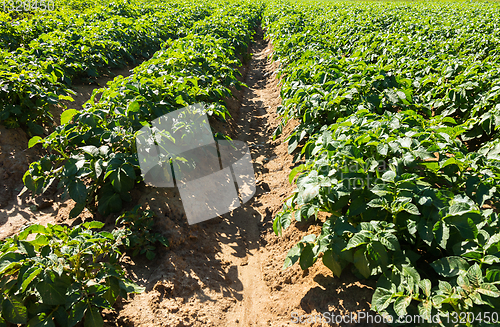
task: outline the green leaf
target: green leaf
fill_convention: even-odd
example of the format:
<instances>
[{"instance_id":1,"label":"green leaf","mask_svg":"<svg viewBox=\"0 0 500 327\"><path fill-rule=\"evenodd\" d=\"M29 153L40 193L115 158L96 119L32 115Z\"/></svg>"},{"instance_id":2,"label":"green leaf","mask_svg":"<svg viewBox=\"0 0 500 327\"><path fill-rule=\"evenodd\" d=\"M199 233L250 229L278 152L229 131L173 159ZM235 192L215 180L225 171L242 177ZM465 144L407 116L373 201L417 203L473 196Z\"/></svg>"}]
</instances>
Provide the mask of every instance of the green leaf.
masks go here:
<instances>
[{"instance_id":1,"label":"green leaf","mask_svg":"<svg viewBox=\"0 0 500 327\"><path fill-rule=\"evenodd\" d=\"M31 138L28 143L28 148L31 148L37 144L42 143L43 141L43 139L39 136L35 136Z\"/></svg>"},{"instance_id":2,"label":"green leaf","mask_svg":"<svg viewBox=\"0 0 500 327\"><path fill-rule=\"evenodd\" d=\"M292 216L290 212L280 212L275 218L273 224L273 229L276 235L281 236L282 234L282 230L283 230L289 227L291 222L291 216Z\"/></svg>"},{"instance_id":3,"label":"green leaf","mask_svg":"<svg viewBox=\"0 0 500 327\"><path fill-rule=\"evenodd\" d=\"M289 183L292 184L293 180L298 173L303 171L305 167L305 165L303 164L300 165L292 169L289 175Z\"/></svg>"},{"instance_id":4,"label":"green leaf","mask_svg":"<svg viewBox=\"0 0 500 327\"><path fill-rule=\"evenodd\" d=\"M19 241L19 251L22 253L26 254L30 257L35 257L37 256L34 245L27 241Z\"/></svg>"},{"instance_id":5,"label":"green leaf","mask_svg":"<svg viewBox=\"0 0 500 327\"><path fill-rule=\"evenodd\" d=\"M85 203L76 203L72 210L70 212L69 217L71 218L75 218L79 216L83 211L85 208Z\"/></svg>"},{"instance_id":6,"label":"green leaf","mask_svg":"<svg viewBox=\"0 0 500 327\"><path fill-rule=\"evenodd\" d=\"M425 219L421 219L418 221L417 228L418 234L423 241L429 246L431 245L434 238L433 230L432 225L432 221L429 221Z\"/></svg>"},{"instance_id":7,"label":"green leaf","mask_svg":"<svg viewBox=\"0 0 500 327\"><path fill-rule=\"evenodd\" d=\"M99 153L99 149L95 146L82 146L84 147L80 147L80 151L81 150L86 153L94 157L95 155L96 157Z\"/></svg>"},{"instance_id":8,"label":"green leaf","mask_svg":"<svg viewBox=\"0 0 500 327\"><path fill-rule=\"evenodd\" d=\"M135 101L130 102L127 108L127 115L131 112L139 112L140 110L140 105L138 101L137 100Z\"/></svg>"},{"instance_id":9,"label":"green leaf","mask_svg":"<svg viewBox=\"0 0 500 327\"><path fill-rule=\"evenodd\" d=\"M38 234L34 240L28 242L31 244L36 248L42 247L48 245L50 241L49 241L48 237L42 234Z\"/></svg>"},{"instance_id":10,"label":"green leaf","mask_svg":"<svg viewBox=\"0 0 500 327\"><path fill-rule=\"evenodd\" d=\"M407 265L403 265L402 270L404 276L408 276L412 278L414 283L419 283L421 279L420 280L420 276L418 272L413 266Z\"/></svg>"},{"instance_id":11,"label":"green leaf","mask_svg":"<svg viewBox=\"0 0 500 327\"><path fill-rule=\"evenodd\" d=\"M385 235L379 239L380 241L388 250L395 251L399 250L400 248L399 242L397 238L394 234L388 233L387 234L383 234Z\"/></svg>"},{"instance_id":12,"label":"green leaf","mask_svg":"<svg viewBox=\"0 0 500 327\"><path fill-rule=\"evenodd\" d=\"M482 283L476 290L477 292L487 296L494 297L496 297L495 298L500 296L500 293L496 286L490 283Z\"/></svg>"},{"instance_id":13,"label":"green leaf","mask_svg":"<svg viewBox=\"0 0 500 327\"><path fill-rule=\"evenodd\" d=\"M429 322L431 321L432 308L433 306L431 301L427 300L423 300L418 306L419 315L423 318Z\"/></svg>"},{"instance_id":14,"label":"green leaf","mask_svg":"<svg viewBox=\"0 0 500 327\"><path fill-rule=\"evenodd\" d=\"M37 291L39 292L42 299L42 303L48 305L64 305L66 302L66 295L67 285L62 281L57 279L53 282L43 281L38 283L36 286Z\"/></svg>"},{"instance_id":15,"label":"green leaf","mask_svg":"<svg viewBox=\"0 0 500 327\"><path fill-rule=\"evenodd\" d=\"M427 279L423 279L418 283L424 294L427 298L430 298L431 294L431 290L432 286L431 281Z\"/></svg>"},{"instance_id":16,"label":"green leaf","mask_svg":"<svg viewBox=\"0 0 500 327\"><path fill-rule=\"evenodd\" d=\"M497 234L492 235L488 240L486 244L484 245L484 249L487 250L493 245L495 245L500 242L500 233L495 233Z\"/></svg>"},{"instance_id":17,"label":"green leaf","mask_svg":"<svg viewBox=\"0 0 500 327\"><path fill-rule=\"evenodd\" d=\"M388 170L390 171L385 172L381 177L382 180L386 182L394 182L395 176L396 178L396 173L394 171Z\"/></svg>"},{"instance_id":18,"label":"green leaf","mask_svg":"<svg viewBox=\"0 0 500 327\"><path fill-rule=\"evenodd\" d=\"M404 211L405 211L413 215L420 215L420 213L417 207L417 206L412 203L406 203L403 207Z\"/></svg>"},{"instance_id":19,"label":"green leaf","mask_svg":"<svg viewBox=\"0 0 500 327\"><path fill-rule=\"evenodd\" d=\"M487 272L485 277L488 282L493 283L500 283L500 269L487 269Z\"/></svg>"},{"instance_id":20,"label":"green leaf","mask_svg":"<svg viewBox=\"0 0 500 327\"><path fill-rule=\"evenodd\" d=\"M388 151L389 148L387 144L383 143L381 143L377 145L377 150L380 155L385 156L387 155Z\"/></svg>"},{"instance_id":21,"label":"green leaf","mask_svg":"<svg viewBox=\"0 0 500 327\"><path fill-rule=\"evenodd\" d=\"M471 283L472 285L477 287L483 282L483 278L481 269L477 263L476 263L470 267L467 271L466 275L468 279Z\"/></svg>"},{"instance_id":22,"label":"green leaf","mask_svg":"<svg viewBox=\"0 0 500 327\"><path fill-rule=\"evenodd\" d=\"M399 317L405 316L407 313L407 308L411 302L412 298L411 296L408 296L404 295L406 296L401 296L396 298L393 305L394 309L396 313Z\"/></svg>"},{"instance_id":23,"label":"green leaf","mask_svg":"<svg viewBox=\"0 0 500 327\"><path fill-rule=\"evenodd\" d=\"M346 247L344 250L346 251L359 246L367 243L369 240L366 236L360 233L356 233L350 238Z\"/></svg>"},{"instance_id":24,"label":"green leaf","mask_svg":"<svg viewBox=\"0 0 500 327\"><path fill-rule=\"evenodd\" d=\"M434 269L437 273L444 277L454 277L458 275L462 271L466 271L469 269L469 265L466 260L460 257L456 256L449 256L436 260L430 264Z\"/></svg>"},{"instance_id":25,"label":"green leaf","mask_svg":"<svg viewBox=\"0 0 500 327\"><path fill-rule=\"evenodd\" d=\"M141 287L134 283L126 280L120 280L120 288L121 288L127 291L127 293L133 293L137 294L141 293L145 291L145 287Z\"/></svg>"},{"instance_id":26,"label":"green leaf","mask_svg":"<svg viewBox=\"0 0 500 327\"><path fill-rule=\"evenodd\" d=\"M449 228L446 223L441 220L439 220L434 226L433 228L434 238L443 249L446 249L447 242L449 238Z\"/></svg>"},{"instance_id":27,"label":"green leaf","mask_svg":"<svg viewBox=\"0 0 500 327\"><path fill-rule=\"evenodd\" d=\"M288 142L288 153L291 154L294 152L298 145L298 140L296 136L295 135L291 137L291 138Z\"/></svg>"},{"instance_id":28,"label":"green leaf","mask_svg":"<svg viewBox=\"0 0 500 327\"><path fill-rule=\"evenodd\" d=\"M86 229L98 229L103 228L105 224L103 222L97 221L89 221L91 222L86 222L81 225Z\"/></svg>"},{"instance_id":29,"label":"green leaf","mask_svg":"<svg viewBox=\"0 0 500 327\"><path fill-rule=\"evenodd\" d=\"M8 297L3 299L2 306L2 316L9 322L15 324L25 324L28 318L27 309L21 302L18 298L14 297Z\"/></svg>"},{"instance_id":30,"label":"green leaf","mask_svg":"<svg viewBox=\"0 0 500 327\"><path fill-rule=\"evenodd\" d=\"M300 242L305 243L310 243L315 242L316 238L316 235L314 234L311 234L304 236L301 240Z\"/></svg>"},{"instance_id":31,"label":"green leaf","mask_svg":"<svg viewBox=\"0 0 500 327\"><path fill-rule=\"evenodd\" d=\"M55 324L53 320L52 315L48 315L48 317L45 313L39 314L41 315L36 316L29 320L28 325L28 327L55 327Z\"/></svg>"},{"instance_id":32,"label":"green leaf","mask_svg":"<svg viewBox=\"0 0 500 327\"><path fill-rule=\"evenodd\" d=\"M445 293L446 294L452 294L454 290L453 289L453 288L449 283L445 281L439 280L439 290Z\"/></svg>"},{"instance_id":33,"label":"green leaf","mask_svg":"<svg viewBox=\"0 0 500 327\"><path fill-rule=\"evenodd\" d=\"M372 302L373 310L380 312L384 310L389 306L392 301L392 292L389 290L383 288L377 287L372 297Z\"/></svg>"},{"instance_id":34,"label":"green leaf","mask_svg":"<svg viewBox=\"0 0 500 327\"><path fill-rule=\"evenodd\" d=\"M53 314L54 319L58 326L65 327L73 327L68 325L69 316L67 310L66 312L65 306L59 306L58 308Z\"/></svg>"},{"instance_id":35,"label":"green leaf","mask_svg":"<svg viewBox=\"0 0 500 327\"><path fill-rule=\"evenodd\" d=\"M452 226L456 227L464 239L474 239L477 235L478 232L477 227L472 219L468 218L469 217L462 215L464 216L455 216L446 218L446 221Z\"/></svg>"},{"instance_id":36,"label":"green leaf","mask_svg":"<svg viewBox=\"0 0 500 327\"><path fill-rule=\"evenodd\" d=\"M155 253L152 251L147 251L146 254L147 259L149 260L153 260L155 257Z\"/></svg>"},{"instance_id":37,"label":"green leaf","mask_svg":"<svg viewBox=\"0 0 500 327\"><path fill-rule=\"evenodd\" d=\"M293 247L289 250L285 259L283 269L285 269L291 266L296 263L299 259L303 248L303 243L299 243Z\"/></svg>"},{"instance_id":38,"label":"green leaf","mask_svg":"<svg viewBox=\"0 0 500 327\"><path fill-rule=\"evenodd\" d=\"M19 239L23 240L26 239L27 236L31 234L38 234L36 233L43 234L47 234L47 231L45 227L41 225L37 224L33 224L35 225L31 225L24 230L24 231L19 234Z\"/></svg>"},{"instance_id":39,"label":"green leaf","mask_svg":"<svg viewBox=\"0 0 500 327\"><path fill-rule=\"evenodd\" d=\"M136 175L133 166L126 164L121 167L123 172L125 172L126 176L132 179L136 179Z\"/></svg>"},{"instance_id":40,"label":"green leaf","mask_svg":"<svg viewBox=\"0 0 500 327\"><path fill-rule=\"evenodd\" d=\"M23 276L23 281L21 287L21 292L24 293L26 289L33 280L34 279L42 272L42 268L39 268L33 267L29 269L28 269L24 275Z\"/></svg>"},{"instance_id":41,"label":"green leaf","mask_svg":"<svg viewBox=\"0 0 500 327\"><path fill-rule=\"evenodd\" d=\"M341 276L342 268L341 263L337 260L339 259L337 254L336 254L330 249L325 252L322 258L322 261L325 266L330 269L335 276L339 277Z\"/></svg>"},{"instance_id":42,"label":"green leaf","mask_svg":"<svg viewBox=\"0 0 500 327\"><path fill-rule=\"evenodd\" d=\"M80 181L72 181L69 185L69 193L71 198L77 203L81 204L86 202L87 195L87 191L86 187L84 183Z\"/></svg>"},{"instance_id":43,"label":"green leaf","mask_svg":"<svg viewBox=\"0 0 500 327\"><path fill-rule=\"evenodd\" d=\"M84 327L102 327L104 324L103 318L102 318L101 314L97 308L89 306L87 310L87 313L85 314Z\"/></svg>"},{"instance_id":44,"label":"green leaf","mask_svg":"<svg viewBox=\"0 0 500 327\"><path fill-rule=\"evenodd\" d=\"M300 259L299 263L302 270L305 270L310 267L315 263L316 259L316 257L313 251L314 244L310 243L307 243L304 247L301 252Z\"/></svg>"},{"instance_id":45,"label":"green leaf","mask_svg":"<svg viewBox=\"0 0 500 327\"><path fill-rule=\"evenodd\" d=\"M98 210L100 214L106 215L112 212L118 212L122 207L122 201L119 193L113 193L106 193L99 199Z\"/></svg>"},{"instance_id":46,"label":"green leaf","mask_svg":"<svg viewBox=\"0 0 500 327\"><path fill-rule=\"evenodd\" d=\"M16 266L20 266L22 264L20 263L24 258L26 256L20 253L11 252L7 252L0 257L0 274L4 273L8 270Z\"/></svg>"},{"instance_id":47,"label":"green leaf","mask_svg":"<svg viewBox=\"0 0 500 327\"><path fill-rule=\"evenodd\" d=\"M313 183L309 183L304 185L304 188L301 195L303 195L302 196L304 203L310 202L312 200L317 196L318 196L320 189L320 185Z\"/></svg>"},{"instance_id":48,"label":"green leaf","mask_svg":"<svg viewBox=\"0 0 500 327\"><path fill-rule=\"evenodd\" d=\"M359 248L354 254L354 264L356 268L357 268L363 277L368 278L371 274L371 270L369 266L369 263L366 257L364 248Z\"/></svg>"},{"instance_id":49,"label":"green leaf","mask_svg":"<svg viewBox=\"0 0 500 327\"><path fill-rule=\"evenodd\" d=\"M388 253L386 249L380 242L376 241L375 242L371 242L369 246L366 248L370 250L370 254L369 254L372 259L376 260L379 266L383 269L385 269L389 264L389 257Z\"/></svg>"},{"instance_id":50,"label":"green leaf","mask_svg":"<svg viewBox=\"0 0 500 327\"><path fill-rule=\"evenodd\" d=\"M384 198L376 198L367 203L367 206L374 208L387 208L388 206L387 200Z\"/></svg>"},{"instance_id":51,"label":"green leaf","mask_svg":"<svg viewBox=\"0 0 500 327\"><path fill-rule=\"evenodd\" d=\"M68 123L79 111L75 109L67 109L69 110L65 110L61 115L61 125L64 125Z\"/></svg>"}]
</instances>

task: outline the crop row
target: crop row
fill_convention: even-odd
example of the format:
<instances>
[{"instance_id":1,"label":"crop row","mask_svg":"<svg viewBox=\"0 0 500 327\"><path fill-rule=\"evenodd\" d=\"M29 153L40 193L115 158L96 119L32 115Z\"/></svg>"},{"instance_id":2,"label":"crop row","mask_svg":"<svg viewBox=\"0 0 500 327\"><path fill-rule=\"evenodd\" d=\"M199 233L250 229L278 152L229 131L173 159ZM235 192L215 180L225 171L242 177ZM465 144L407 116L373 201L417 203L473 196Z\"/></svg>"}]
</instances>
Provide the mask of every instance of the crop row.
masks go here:
<instances>
[{"instance_id":1,"label":"crop row","mask_svg":"<svg viewBox=\"0 0 500 327\"><path fill-rule=\"evenodd\" d=\"M134 18L141 16L144 5L130 4L123 1L113 2L109 3L101 1L62 1L56 0L51 3L56 10L44 10L26 11L24 7L30 3L22 3L22 11L11 11L7 10L10 5L20 6L18 1L16 4L5 1L6 11L0 11L0 49L13 51L19 47L27 47L30 42L45 33L68 28L83 26L92 22L105 20L112 15L117 15ZM39 3L35 2L39 7Z\"/></svg>"},{"instance_id":2,"label":"crop row","mask_svg":"<svg viewBox=\"0 0 500 327\"><path fill-rule=\"evenodd\" d=\"M260 16L261 8L259 4L252 5L244 2L217 2L218 9L210 16L194 24L189 35L174 41L167 41L152 58L135 68L132 75L125 77L120 76L108 84L107 88L94 91L91 99L82 110L68 110L63 113L61 123L54 132L44 139L37 137L30 139L30 146L40 143L50 151L48 155L31 164L23 179L26 188L36 193L43 193L55 180L77 204L70 214L75 218L85 207L103 214L119 211L122 207L122 201L130 201L129 192L141 179L135 141L138 131L155 119L188 104L205 103L209 114L225 119L227 112L223 100L231 95L230 87L238 87L243 84L237 79L240 58L246 58L248 45Z\"/></svg>"},{"instance_id":3,"label":"crop row","mask_svg":"<svg viewBox=\"0 0 500 327\"><path fill-rule=\"evenodd\" d=\"M488 138L492 134L499 119L497 105L500 94L500 33L496 25L500 7L486 4L478 4L466 10L451 4L434 4L422 8L412 5L339 5L334 5L320 17L313 17L314 7L308 8L303 11L289 8L289 19L281 19L275 23L276 28L269 34L279 36L275 55L286 65L285 71L296 83L282 90L288 100L283 103L282 113L284 117L305 116L312 107L317 112L299 129L308 131L311 125L320 126L350 114L361 108L380 113L405 109L412 109L427 117L438 115L455 118L460 124L471 118L476 118L465 139ZM302 69L304 65L312 67L307 72ZM309 86L305 93L303 85Z\"/></svg>"},{"instance_id":4,"label":"crop row","mask_svg":"<svg viewBox=\"0 0 500 327\"><path fill-rule=\"evenodd\" d=\"M127 63L134 64L141 59L148 58L168 39L184 35L184 30L210 13L209 6L186 2L182 8L172 1L172 6L164 5L162 10L153 10L154 6L150 5L143 15L136 17L129 13L130 18L105 12L106 19L43 34L29 43L27 47L23 47L11 52L0 52L2 63L0 67L0 120L9 127L27 126L33 134L42 135L45 130L41 125L51 123L52 117L49 107L63 99L69 100L72 79L96 77L114 67L124 67Z\"/></svg>"},{"instance_id":5,"label":"crop row","mask_svg":"<svg viewBox=\"0 0 500 327\"><path fill-rule=\"evenodd\" d=\"M321 234L306 236L288 252L285 268L298 261L303 270L309 267L319 258L338 277L347 266L360 278L379 278L372 300L372 309L384 315L393 317L415 314L429 320L438 313L444 325L453 322L443 318L471 312L475 318L500 307L500 292L496 285L500 283L500 230L496 208L500 194L497 186L500 181L500 144L496 137L499 124L500 67L498 6L493 4L433 3L428 4L384 3L343 3L313 4L305 1L297 4L282 2L269 5L264 16L268 36L274 45L274 59L280 60L283 104L278 110L283 119L276 136L290 119L296 119L300 123L288 137L288 148L299 164L290 174L290 182L295 181L296 189L274 221L274 230L278 235L295 220L314 221L322 226ZM330 214L325 222L317 219L319 211Z\"/></svg>"},{"instance_id":6,"label":"crop row","mask_svg":"<svg viewBox=\"0 0 500 327\"><path fill-rule=\"evenodd\" d=\"M111 231L93 231L103 227L104 223L94 221L71 227L60 225L31 225L17 235L0 241L0 305L2 309L0 315L0 326L8 326L12 324L26 326L52 326L73 327L83 320L85 327L102 327L104 323L101 314L102 309L111 309L119 297L126 299L129 293L139 293L145 290L128 279L118 260L125 251L133 255L146 252L149 259L153 259L156 242L168 247L167 241L160 234L151 233L154 213L147 211L141 212L136 209L122 215L117 220L117 224L123 225Z\"/></svg>"}]
</instances>

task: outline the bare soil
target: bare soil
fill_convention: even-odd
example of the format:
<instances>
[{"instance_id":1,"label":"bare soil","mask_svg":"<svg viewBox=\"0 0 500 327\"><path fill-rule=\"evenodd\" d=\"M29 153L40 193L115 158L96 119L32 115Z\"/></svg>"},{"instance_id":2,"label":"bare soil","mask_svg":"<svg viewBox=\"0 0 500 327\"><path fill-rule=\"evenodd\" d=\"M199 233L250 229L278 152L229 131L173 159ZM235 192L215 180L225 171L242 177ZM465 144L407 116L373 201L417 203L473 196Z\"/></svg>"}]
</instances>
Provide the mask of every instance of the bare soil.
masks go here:
<instances>
[{"instance_id":1,"label":"bare soil","mask_svg":"<svg viewBox=\"0 0 500 327\"><path fill-rule=\"evenodd\" d=\"M292 315L315 315L328 311L336 315L344 315L360 311L368 311L374 285L373 281L359 281L347 272L340 278L334 278L331 272L319 262L304 272L296 265L286 270L282 268L287 251L304 236L319 231L319 226L294 223L278 238L272 230L273 218L280 210L285 199L293 193L293 187L288 182L288 174L294 166L283 139L293 128L293 123L284 130L281 137L273 141L272 135L279 122L276 109L280 102L279 81L274 73L279 64L268 60L273 48L262 38L263 32L259 30L252 47L253 58L241 71L248 88L235 92L235 98L227 101L232 117L227 123L217 122L214 127L250 145L257 181L257 190L253 199L230 213L196 225L188 225L178 191L174 189L153 188L143 185L133 191L133 202L156 212L158 227L169 239L170 249L159 251L153 262L141 257L124 257L123 262L131 279L147 288L145 292L120 301L115 305L116 311L105 311L106 326L294 326ZM72 207L71 200L59 201L56 191L40 200L27 195L19 198L14 195L22 188L22 176L29 164L41 154L34 149L26 150L28 139L23 130L6 130L0 127L0 203L0 238L12 235L26 223L69 222L67 218ZM78 106L91 96L92 90L83 88L79 94ZM323 326L328 324L307 322L300 326ZM92 219L92 215L87 211L78 220ZM108 217L107 225L112 225L114 217ZM368 322L355 325L372 326Z\"/></svg>"}]
</instances>

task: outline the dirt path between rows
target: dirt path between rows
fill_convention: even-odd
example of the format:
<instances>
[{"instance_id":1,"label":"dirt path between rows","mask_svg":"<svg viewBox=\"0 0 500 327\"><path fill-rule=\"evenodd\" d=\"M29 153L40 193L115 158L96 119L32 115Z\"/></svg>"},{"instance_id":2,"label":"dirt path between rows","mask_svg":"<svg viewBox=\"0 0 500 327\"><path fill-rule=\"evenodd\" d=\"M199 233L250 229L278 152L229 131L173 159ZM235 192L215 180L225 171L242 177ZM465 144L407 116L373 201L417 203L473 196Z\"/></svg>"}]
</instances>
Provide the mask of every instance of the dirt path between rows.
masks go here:
<instances>
[{"instance_id":1,"label":"dirt path between rows","mask_svg":"<svg viewBox=\"0 0 500 327\"><path fill-rule=\"evenodd\" d=\"M246 252L246 255L239 265L237 278L241 281L243 298L228 314L226 318L226 327L238 323L242 326L265 325L272 320L268 310L272 305L270 291L264 280L263 269L263 263L267 260L261 241L262 236L270 232L263 224L270 221L269 209L272 203L279 206L282 198L275 198L270 194L268 169L257 167L258 185L261 191L253 201L249 202L244 206L260 208L255 214L250 210L244 210L239 214L234 215L232 220L236 227L245 232L245 240L235 246L236 252ZM248 65L245 83L249 86L244 90L242 104L239 114L239 139L252 145L254 158L258 164L265 164L273 158L276 162L284 158L272 157L273 153L272 135L275 118L272 114L280 102L278 86L269 78L273 72L267 57L272 52L262 38L262 32L260 31L252 47L253 58ZM232 250L227 247L223 249L223 254L234 261ZM279 187L275 191L286 192L285 188Z\"/></svg>"},{"instance_id":2,"label":"dirt path between rows","mask_svg":"<svg viewBox=\"0 0 500 327\"><path fill-rule=\"evenodd\" d=\"M258 190L252 199L235 210L218 218L192 226L186 224L182 208L170 199L178 196L177 191L172 193L147 188L140 191L145 193L139 202L157 213L158 218L165 217L160 225L166 227L172 250L164 253L154 262L131 262L131 276L148 290L123 303L123 308L117 315L111 313L107 322L111 325L150 326L270 326L276 315L271 309L277 305L272 296L264 270L272 256L265 250L266 238L275 237L272 233L272 218L282 205L282 200L291 193L292 187L286 182L291 166L291 159L284 153L276 153L277 145L281 144L282 140L272 141L272 134L277 125L276 107L281 103L278 82L273 73L274 69L268 58L272 50L263 39L263 32L259 31L251 49L253 57L243 71L245 84L249 87L235 94L237 100L229 104L232 116L231 129L236 131L235 139L246 142L251 150Z\"/></svg>"}]
</instances>

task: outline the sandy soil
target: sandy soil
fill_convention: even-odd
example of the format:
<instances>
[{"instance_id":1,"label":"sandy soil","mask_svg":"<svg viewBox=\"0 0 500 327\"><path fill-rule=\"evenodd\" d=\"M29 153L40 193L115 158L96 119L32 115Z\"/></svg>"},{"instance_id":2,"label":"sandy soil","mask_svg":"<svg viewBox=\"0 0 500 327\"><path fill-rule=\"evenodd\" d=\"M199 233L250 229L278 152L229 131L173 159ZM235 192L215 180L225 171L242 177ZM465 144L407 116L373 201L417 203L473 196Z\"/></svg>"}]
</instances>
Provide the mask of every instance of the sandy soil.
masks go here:
<instances>
[{"instance_id":1,"label":"sandy soil","mask_svg":"<svg viewBox=\"0 0 500 327\"><path fill-rule=\"evenodd\" d=\"M288 174L294 166L283 139L294 126L288 126L281 137L273 142L272 134L278 124L276 109L280 102L279 83L274 73L278 65L267 60L273 49L263 38L260 30L252 47L253 58L241 71L248 88L235 93L236 99L226 101L233 117L228 123L216 123L215 128L247 143L251 147L258 188L252 200L228 214L196 225L188 226L178 191L174 189L153 188L143 185L133 191L133 204L138 203L157 214L158 228L170 239L170 249L159 251L153 262L143 258L125 257L123 261L130 277L139 284L146 287L146 292L122 300L115 305L116 311L105 311L106 326L293 326L292 315L312 315L328 311L336 315L343 315L363 310L367 312L374 287L373 281L359 281L347 272L340 278L334 278L331 272L319 263L304 272L296 265L286 270L281 269L287 251L305 235L319 231L318 225L294 224L279 238L272 231L273 216L282 208L282 203L294 190L288 182ZM4 178L0 194L0 237L11 235L26 223L66 222L71 205L58 199L56 191L42 199L32 199L28 194L19 199L15 195L22 187L22 175L31 161L41 154L35 149L26 150L27 138L23 131L0 129L0 178ZM82 88L80 103L90 96L93 90ZM300 326L321 326L327 324L305 323ZM80 219L88 219L92 216L87 211ZM108 217L107 224L112 225L114 217ZM355 325L368 326L372 324L361 323Z\"/></svg>"}]
</instances>

